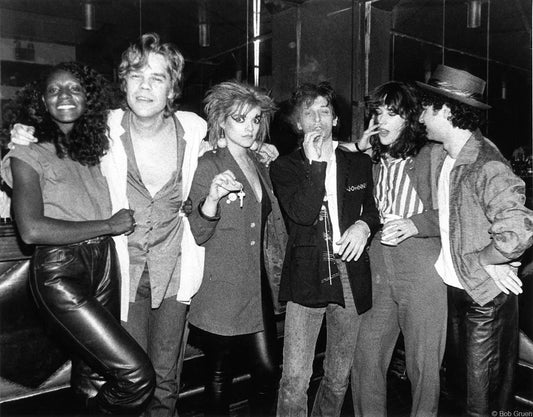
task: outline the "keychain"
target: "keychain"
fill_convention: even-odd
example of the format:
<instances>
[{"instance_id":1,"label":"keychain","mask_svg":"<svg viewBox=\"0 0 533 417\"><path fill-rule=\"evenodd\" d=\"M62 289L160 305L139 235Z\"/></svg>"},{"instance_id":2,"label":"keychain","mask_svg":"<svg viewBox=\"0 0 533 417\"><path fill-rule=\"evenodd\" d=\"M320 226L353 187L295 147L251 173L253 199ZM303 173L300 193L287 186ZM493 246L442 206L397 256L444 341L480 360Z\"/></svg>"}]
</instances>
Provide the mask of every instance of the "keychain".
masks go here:
<instances>
[{"instance_id":1,"label":"keychain","mask_svg":"<svg viewBox=\"0 0 533 417\"><path fill-rule=\"evenodd\" d=\"M227 197L226 203L229 204L233 201L237 200L238 197L239 199L239 204L241 209L243 206L243 201L246 194L243 189L243 188L242 184L241 187L238 193L230 192Z\"/></svg>"},{"instance_id":2,"label":"keychain","mask_svg":"<svg viewBox=\"0 0 533 417\"><path fill-rule=\"evenodd\" d=\"M240 201L240 208L244 207L243 206L243 200L245 196L245 192L243 191L243 187L241 184L241 188L237 195Z\"/></svg>"}]
</instances>

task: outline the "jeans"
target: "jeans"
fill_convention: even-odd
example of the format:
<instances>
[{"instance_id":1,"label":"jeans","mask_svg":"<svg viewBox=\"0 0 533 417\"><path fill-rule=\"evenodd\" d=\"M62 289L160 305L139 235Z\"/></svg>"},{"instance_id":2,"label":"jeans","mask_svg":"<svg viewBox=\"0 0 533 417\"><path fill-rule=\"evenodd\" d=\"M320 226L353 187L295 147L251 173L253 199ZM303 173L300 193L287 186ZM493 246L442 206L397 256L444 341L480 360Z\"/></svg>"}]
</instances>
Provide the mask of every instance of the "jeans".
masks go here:
<instances>
[{"instance_id":1,"label":"jeans","mask_svg":"<svg viewBox=\"0 0 533 417\"><path fill-rule=\"evenodd\" d=\"M492 413L509 411L512 401L514 370L518 352L518 297L513 294L508 295L501 293L491 301L483 306L476 303L464 290L448 286L449 316L449 338L446 357L449 383L452 390L466 392L466 416L488 416Z\"/></svg>"},{"instance_id":2,"label":"jeans","mask_svg":"<svg viewBox=\"0 0 533 417\"><path fill-rule=\"evenodd\" d=\"M154 367L156 375L156 385L153 397L143 414L143 417L173 417L177 416L176 404L179 391L180 376L186 345L186 325L187 305L177 301L175 295L164 299L159 307L155 309L151 309L151 295L148 269L145 269L139 283L135 302L131 303L129 307L128 321L122 324L128 331L146 351Z\"/></svg>"},{"instance_id":3,"label":"jeans","mask_svg":"<svg viewBox=\"0 0 533 417\"><path fill-rule=\"evenodd\" d=\"M406 370L411 384L412 403L411 416L429 417L437 415L440 390L440 368L445 350L447 318L447 293L446 286L434 268L434 263L439 255L440 243L438 239L410 238L395 247L384 246L379 241L381 235L377 233L370 248L370 257L372 273L373 307L369 312L363 315L352 372L352 393L355 416L385 416L387 412L387 373L391 359L400 331L404 338Z\"/></svg>"},{"instance_id":4,"label":"jeans","mask_svg":"<svg viewBox=\"0 0 533 417\"><path fill-rule=\"evenodd\" d=\"M346 265L338 260L337 265L340 271L346 308L331 303L327 307L319 308L310 308L288 301L286 312L283 357L283 370L280 386L277 410L277 417L307 417L307 392L311 376L317 339L325 315L327 336L326 349L324 363L324 374L319 387L312 410L311 416L335 417L340 415L346 391L349 384L349 379L360 322L360 317L356 310L346 270Z\"/></svg>"},{"instance_id":5,"label":"jeans","mask_svg":"<svg viewBox=\"0 0 533 417\"><path fill-rule=\"evenodd\" d=\"M67 346L73 355L72 362L71 385L76 394L82 397L89 409L108 414L138 412L152 394L155 382L154 371L146 354L130 335L122 327L119 320L119 276L117 259L111 238L98 238L76 244L59 246L38 246L33 256L30 272L30 289L44 319Z\"/></svg>"}]
</instances>

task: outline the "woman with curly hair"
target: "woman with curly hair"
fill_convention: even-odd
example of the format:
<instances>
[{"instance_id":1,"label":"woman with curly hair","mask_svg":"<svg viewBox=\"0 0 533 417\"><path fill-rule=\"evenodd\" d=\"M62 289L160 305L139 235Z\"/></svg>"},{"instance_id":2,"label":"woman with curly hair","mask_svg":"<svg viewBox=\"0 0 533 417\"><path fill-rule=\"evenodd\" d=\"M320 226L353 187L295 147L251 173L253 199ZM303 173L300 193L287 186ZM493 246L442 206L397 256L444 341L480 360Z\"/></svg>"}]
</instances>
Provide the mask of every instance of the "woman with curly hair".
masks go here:
<instances>
[{"instance_id":1,"label":"woman with curly hair","mask_svg":"<svg viewBox=\"0 0 533 417\"><path fill-rule=\"evenodd\" d=\"M279 366L277 358L276 341L277 336L273 308L273 295L277 299L276 283L278 283L286 240L286 233L280 209L274 194L266 167L258 161L256 153L251 150L255 141L262 143L268 134L269 122L275 106L272 99L258 89L239 82L232 81L218 84L209 91L205 100L209 131L209 142L216 149L206 153L199 159L190 194L193 207L189 220L196 242L205 248L205 265L203 282L196 296L192 299L189 320L196 330L207 358L208 380L206 387L207 415L229 415L229 403L232 378L231 357L237 352L245 355L252 378L253 391L250 401L253 415L271 415L266 408L274 406Z\"/></svg>"},{"instance_id":2,"label":"woman with curly hair","mask_svg":"<svg viewBox=\"0 0 533 417\"><path fill-rule=\"evenodd\" d=\"M384 228L374 236L369 251L372 274L373 308L362 318L352 373L352 391L356 416L386 415L386 392L387 372L400 330L404 339L407 374L411 382L412 402L411 416L436 416L440 394L439 373L444 351L446 334L447 300L446 289L434 267L440 251L438 216L431 191L430 158L431 145L427 142L423 128L418 121L421 109L414 88L399 82L388 82L378 87L373 93L369 104L373 118L356 147L361 151L371 151L374 163L374 196Z\"/></svg>"},{"instance_id":3,"label":"woman with curly hair","mask_svg":"<svg viewBox=\"0 0 533 417\"><path fill-rule=\"evenodd\" d=\"M133 232L135 225L132 210L122 209L113 215L107 183L100 170L99 161L108 148L106 125L108 102L107 85L104 78L88 67L74 62L58 64L39 82L25 88L19 96L20 121L33 126L41 142L13 148L6 156L2 165L2 176L13 189L13 204L16 223L22 239L27 243L36 245L30 267L30 289L45 321L58 335L72 354L71 387L82 398L88 409L106 413L136 412L151 395L154 385L154 371L146 354L119 323L120 301L119 297L120 277L112 236Z\"/></svg>"}]
</instances>

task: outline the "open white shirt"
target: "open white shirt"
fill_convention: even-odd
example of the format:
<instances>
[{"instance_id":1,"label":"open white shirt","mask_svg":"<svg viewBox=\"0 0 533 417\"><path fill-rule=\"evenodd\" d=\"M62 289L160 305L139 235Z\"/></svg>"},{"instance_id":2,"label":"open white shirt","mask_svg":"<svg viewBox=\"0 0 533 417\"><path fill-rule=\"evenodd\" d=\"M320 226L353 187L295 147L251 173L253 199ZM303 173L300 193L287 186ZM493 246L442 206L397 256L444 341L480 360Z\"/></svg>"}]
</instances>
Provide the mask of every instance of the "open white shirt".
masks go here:
<instances>
[{"instance_id":1,"label":"open white shirt","mask_svg":"<svg viewBox=\"0 0 533 417\"><path fill-rule=\"evenodd\" d=\"M332 228L333 249L335 254L339 254L340 245L337 244L341 237L339 222L337 190L337 175L336 156L335 151L338 145L338 141L332 141L332 151L330 157L327 161L325 184L327 201Z\"/></svg>"},{"instance_id":2,"label":"open white shirt","mask_svg":"<svg viewBox=\"0 0 533 417\"><path fill-rule=\"evenodd\" d=\"M446 284L454 287L463 289L454 267L451 253L449 231L449 218L450 180L450 174L455 162L455 160L449 156L446 156L440 175L438 182L438 196L439 218L439 224L441 240L441 250L438 258L435 264L435 268L443 280Z\"/></svg>"}]
</instances>

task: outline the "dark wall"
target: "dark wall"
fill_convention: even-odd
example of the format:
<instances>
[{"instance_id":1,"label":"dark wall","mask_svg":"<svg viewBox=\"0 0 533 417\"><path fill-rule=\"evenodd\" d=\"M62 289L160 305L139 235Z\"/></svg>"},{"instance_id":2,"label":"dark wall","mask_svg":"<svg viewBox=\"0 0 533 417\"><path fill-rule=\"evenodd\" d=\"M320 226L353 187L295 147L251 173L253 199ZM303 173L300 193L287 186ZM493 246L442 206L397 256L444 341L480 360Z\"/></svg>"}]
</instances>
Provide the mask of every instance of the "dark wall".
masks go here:
<instances>
[{"instance_id":1,"label":"dark wall","mask_svg":"<svg viewBox=\"0 0 533 417\"><path fill-rule=\"evenodd\" d=\"M349 139L351 129L352 71L352 0L310 0L300 6L291 8L273 16L272 70L273 80L273 95L280 101L286 100L298 83L329 81L338 93L340 128L338 134L341 139ZM299 61L297 51L300 44ZM296 33L301 26L300 36Z\"/></svg>"}]
</instances>

